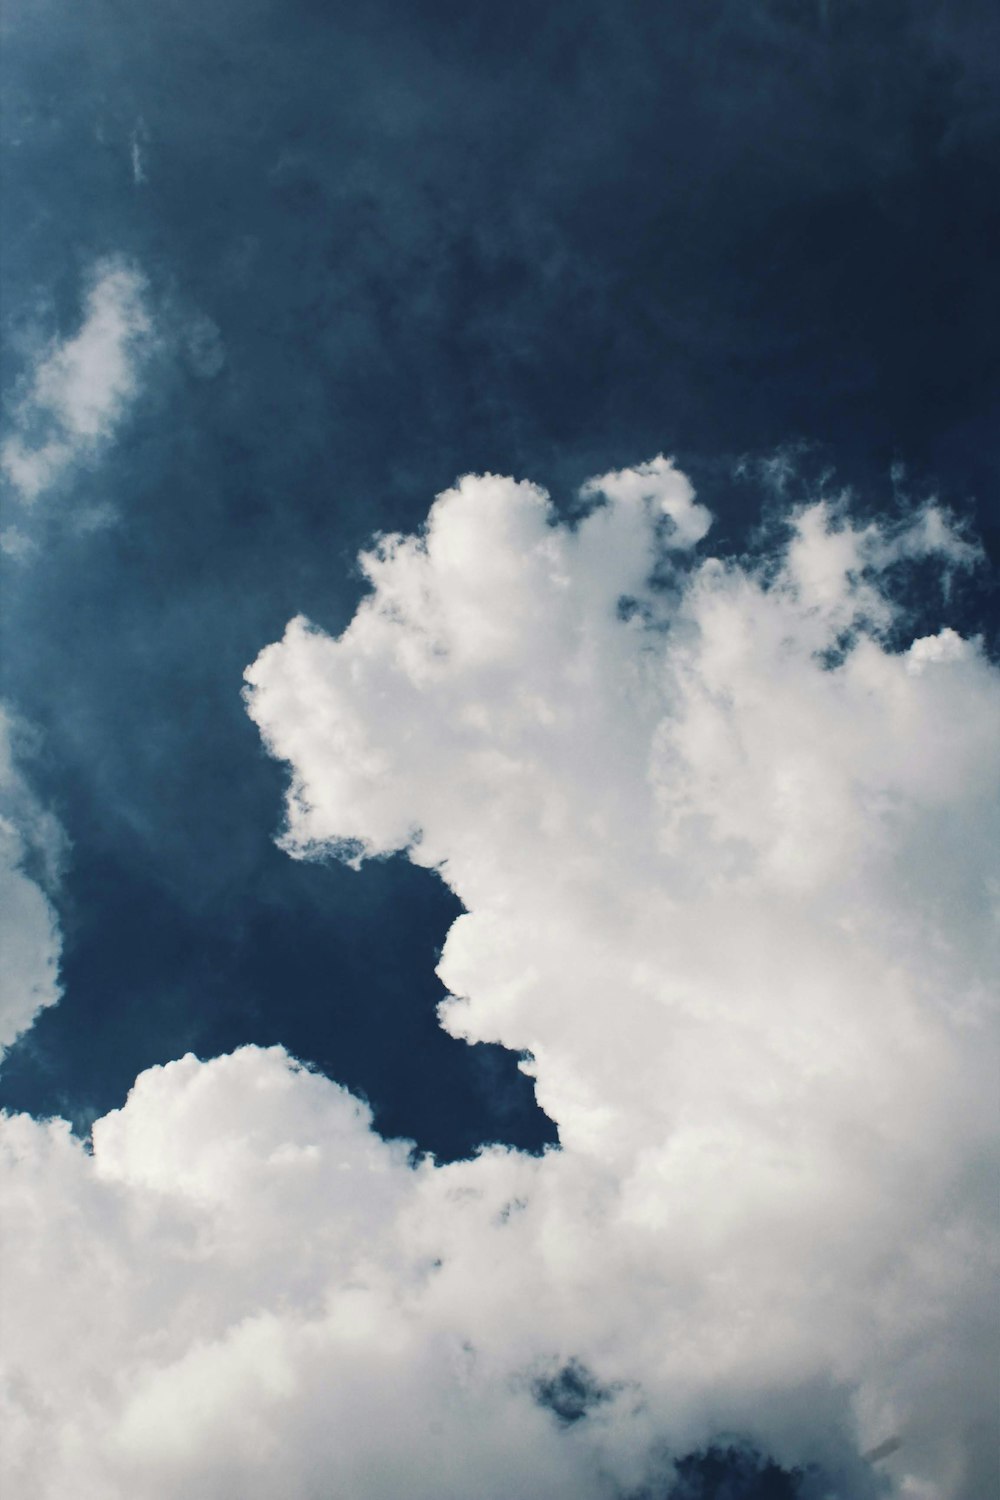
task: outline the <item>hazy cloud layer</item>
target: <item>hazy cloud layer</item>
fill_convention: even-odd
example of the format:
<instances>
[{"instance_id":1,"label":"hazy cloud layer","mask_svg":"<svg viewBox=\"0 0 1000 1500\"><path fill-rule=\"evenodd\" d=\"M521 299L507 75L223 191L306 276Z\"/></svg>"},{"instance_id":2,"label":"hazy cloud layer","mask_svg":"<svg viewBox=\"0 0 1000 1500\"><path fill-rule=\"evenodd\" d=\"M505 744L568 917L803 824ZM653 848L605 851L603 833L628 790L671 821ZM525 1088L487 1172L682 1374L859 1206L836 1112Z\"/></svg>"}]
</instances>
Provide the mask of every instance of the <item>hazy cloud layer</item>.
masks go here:
<instances>
[{"instance_id":1,"label":"hazy cloud layer","mask_svg":"<svg viewBox=\"0 0 1000 1500\"><path fill-rule=\"evenodd\" d=\"M374 1135L364 1105L272 1048L147 1071L122 1109L95 1124L89 1156L61 1123L6 1122L10 1246L6 1253L7 1465L12 1492L157 1499L185 1495L398 1497L612 1496L667 1482L669 1456L736 1430L790 1463L821 1462L825 1494L874 1494L868 1450L909 1500L981 1500L993 1481L995 1146L998 675L977 646L946 627L893 654L883 633L901 625L892 579L916 563L948 570L974 562L974 550L935 506L894 524L857 526L830 502L799 510L756 556L735 563L691 554L709 523L684 477L661 459L587 484L590 512L573 527L558 522L541 489L495 476L468 477L438 499L420 536L386 536L361 560L372 590L338 641L297 620L248 672L250 709L270 749L293 767L286 847L299 856L335 849L353 861L398 850L440 873L465 904L441 956L447 1030L521 1050L563 1146L539 1159L500 1149L442 1168Z\"/></svg>"},{"instance_id":2,"label":"hazy cloud layer","mask_svg":"<svg viewBox=\"0 0 1000 1500\"><path fill-rule=\"evenodd\" d=\"M41 350L10 413L13 430L0 449L0 467L18 499L29 504L61 482L78 464L90 462L111 437L139 389L141 367L153 333L146 297L146 283L140 272L124 259L114 257L97 262L90 274L81 325L76 333Z\"/></svg>"}]
</instances>

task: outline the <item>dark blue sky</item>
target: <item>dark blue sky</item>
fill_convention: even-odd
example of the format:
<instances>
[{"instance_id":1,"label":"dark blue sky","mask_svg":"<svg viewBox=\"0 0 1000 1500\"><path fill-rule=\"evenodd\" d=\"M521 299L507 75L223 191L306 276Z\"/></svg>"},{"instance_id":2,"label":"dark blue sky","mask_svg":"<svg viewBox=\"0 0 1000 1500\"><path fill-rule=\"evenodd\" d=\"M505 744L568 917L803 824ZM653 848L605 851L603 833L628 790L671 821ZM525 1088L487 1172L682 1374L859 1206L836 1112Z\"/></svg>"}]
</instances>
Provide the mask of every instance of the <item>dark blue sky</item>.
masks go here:
<instances>
[{"instance_id":1,"label":"dark blue sky","mask_svg":"<svg viewBox=\"0 0 1000 1500\"><path fill-rule=\"evenodd\" d=\"M11 1052L0 1086L6 1106L67 1113L80 1125L121 1101L138 1070L191 1048L205 1057L245 1041L280 1041L371 1099L379 1127L449 1157L490 1138L537 1146L553 1135L509 1055L452 1041L436 1027L433 961L456 905L432 878L395 861L364 872L295 864L275 849L283 774L265 758L239 700L242 669L301 610L332 631L348 621L361 588L352 560L372 531L417 525L434 493L466 469L507 471L545 483L563 504L586 475L669 451L694 479L731 547L759 517L761 490L733 476L737 459L797 444L806 475L830 466L872 506L892 503L891 465L905 464L908 485L968 511L997 555L997 284L1000 19L988 3L774 3L333 4L259 0L136 8L107 0L48 0L12 22L5 56L4 382L11 393L25 370L26 330L68 334L79 324L82 276L97 257L122 253L144 269L162 341L137 401L99 464L75 476L73 501L37 513L38 554L9 570L4 592L4 696L44 734L33 780L64 822L73 848L60 898L66 995ZM207 317L217 326L226 362L209 375L182 330ZM115 523L81 535L69 513L109 501ZM132 135L141 143L146 182L132 180Z\"/></svg>"}]
</instances>

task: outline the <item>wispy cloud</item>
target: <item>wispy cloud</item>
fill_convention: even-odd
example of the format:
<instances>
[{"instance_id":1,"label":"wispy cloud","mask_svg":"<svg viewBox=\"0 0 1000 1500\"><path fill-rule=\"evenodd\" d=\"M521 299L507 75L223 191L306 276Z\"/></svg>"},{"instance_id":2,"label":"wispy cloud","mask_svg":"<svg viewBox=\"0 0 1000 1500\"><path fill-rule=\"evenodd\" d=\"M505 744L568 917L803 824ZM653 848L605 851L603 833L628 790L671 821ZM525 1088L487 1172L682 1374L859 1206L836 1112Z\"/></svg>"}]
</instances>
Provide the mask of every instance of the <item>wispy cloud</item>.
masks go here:
<instances>
[{"instance_id":1,"label":"wispy cloud","mask_svg":"<svg viewBox=\"0 0 1000 1500\"><path fill-rule=\"evenodd\" d=\"M0 468L17 499L29 504L61 484L79 465L92 462L111 439L139 391L143 364L153 342L153 325L148 306L146 280L136 267L118 257L100 261L91 272L78 332L41 350L12 409L9 420L13 430L0 447Z\"/></svg>"},{"instance_id":2,"label":"wispy cloud","mask_svg":"<svg viewBox=\"0 0 1000 1500\"><path fill-rule=\"evenodd\" d=\"M146 168L144 147L148 140L148 132L143 119L140 115L129 137L130 149L130 159L132 171L133 181L136 186L141 186L147 183L148 179Z\"/></svg>"},{"instance_id":3,"label":"wispy cloud","mask_svg":"<svg viewBox=\"0 0 1000 1500\"><path fill-rule=\"evenodd\" d=\"M39 1011L57 1002L61 993L58 975L61 940L58 920L50 898L58 884L66 840L56 817L40 803L24 773L25 745L30 745L31 735L25 726L0 703L0 955L0 1053L30 1026Z\"/></svg>"}]
</instances>

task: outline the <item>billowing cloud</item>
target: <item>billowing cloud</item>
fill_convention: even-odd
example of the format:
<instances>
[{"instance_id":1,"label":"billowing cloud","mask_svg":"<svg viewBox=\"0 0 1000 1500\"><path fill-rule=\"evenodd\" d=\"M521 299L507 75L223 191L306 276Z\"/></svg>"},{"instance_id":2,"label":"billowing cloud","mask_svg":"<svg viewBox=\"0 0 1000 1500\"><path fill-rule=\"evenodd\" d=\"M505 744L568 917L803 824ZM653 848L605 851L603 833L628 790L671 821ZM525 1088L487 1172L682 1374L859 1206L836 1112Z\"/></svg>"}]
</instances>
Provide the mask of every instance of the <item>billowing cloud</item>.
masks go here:
<instances>
[{"instance_id":1,"label":"billowing cloud","mask_svg":"<svg viewBox=\"0 0 1000 1500\"><path fill-rule=\"evenodd\" d=\"M139 389L143 359L150 348L153 332L143 276L132 264L115 256L97 263L90 274L81 327L72 337L54 343L40 352L10 415L13 430L0 449L0 468L18 499L29 504L54 487L79 464L90 462L113 434Z\"/></svg>"},{"instance_id":2,"label":"billowing cloud","mask_svg":"<svg viewBox=\"0 0 1000 1500\"><path fill-rule=\"evenodd\" d=\"M158 1499L184 1495L399 1497L665 1495L673 1456L738 1432L790 1465L821 1464L814 1492L860 1500L887 1478L907 1500L982 1500L994 1464L996 953L1000 680L978 645L947 628L891 651L893 573L917 556L964 567L974 552L934 506L894 526L857 525L822 501L788 515L785 534L757 556L727 561L693 552L709 522L684 478L663 460L594 481L589 514L569 527L535 485L472 475L437 499L422 535L383 537L361 561L371 590L337 641L297 619L248 671L249 708L271 750L293 768L285 846L298 857L334 850L355 862L399 851L444 878L465 904L442 953L442 1024L457 1037L497 1040L521 1053L562 1144L538 1159L497 1147L443 1168L377 1136L359 1101L271 1048L147 1071L121 1110L96 1123L89 1155L60 1121L5 1123L10 1202L5 1350L11 1367L4 1457L13 1492Z\"/></svg>"},{"instance_id":3,"label":"billowing cloud","mask_svg":"<svg viewBox=\"0 0 1000 1500\"><path fill-rule=\"evenodd\" d=\"M59 1000L58 970L61 941L58 920L49 897L58 879L66 836L52 813L44 808L32 790L19 764L16 741L28 737L25 728L0 704L0 976L0 1053L28 1028L39 1011Z\"/></svg>"}]
</instances>

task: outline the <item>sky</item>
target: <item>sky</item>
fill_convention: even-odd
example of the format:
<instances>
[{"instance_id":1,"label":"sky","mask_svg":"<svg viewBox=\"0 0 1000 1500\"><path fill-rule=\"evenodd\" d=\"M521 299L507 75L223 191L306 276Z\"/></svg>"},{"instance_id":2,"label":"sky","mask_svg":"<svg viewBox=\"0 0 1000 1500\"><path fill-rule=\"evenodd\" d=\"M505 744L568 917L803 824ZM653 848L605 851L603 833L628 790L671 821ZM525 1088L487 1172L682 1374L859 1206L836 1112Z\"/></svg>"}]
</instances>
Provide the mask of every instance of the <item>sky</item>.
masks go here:
<instances>
[{"instance_id":1,"label":"sky","mask_svg":"<svg viewBox=\"0 0 1000 1500\"><path fill-rule=\"evenodd\" d=\"M14 0L3 17L0 819L2 1109L5 1487L27 1499L181 1496L633 1500L984 1500L996 1493L998 754L1000 739L997 283L1000 19L983 0L744 0L335 6L319 0L173 0L141 14L110 0Z\"/></svg>"}]
</instances>

